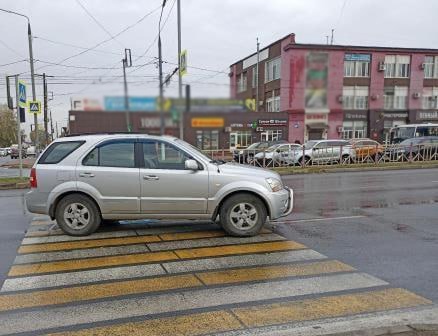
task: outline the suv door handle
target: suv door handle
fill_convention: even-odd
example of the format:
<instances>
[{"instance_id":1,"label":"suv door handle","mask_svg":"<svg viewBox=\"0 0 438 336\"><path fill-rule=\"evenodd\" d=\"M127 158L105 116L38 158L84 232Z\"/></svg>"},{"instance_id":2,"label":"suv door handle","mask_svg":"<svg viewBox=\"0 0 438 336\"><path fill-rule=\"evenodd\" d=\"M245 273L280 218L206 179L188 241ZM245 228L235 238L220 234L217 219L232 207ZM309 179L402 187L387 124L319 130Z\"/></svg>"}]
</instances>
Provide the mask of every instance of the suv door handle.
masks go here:
<instances>
[{"instance_id":1,"label":"suv door handle","mask_svg":"<svg viewBox=\"0 0 438 336\"><path fill-rule=\"evenodd\" d=\"M143 178L145 180L159 180L159 177L154 175L144 175Z\"/></svg>"},{"instance_id":2,"label":"suv door handle","mask_svg":"<svg viewBox=\"0 0 438 336\"><path fill-rule=\"evenodd\" d=\"M82 172L84 173L80 173L79 176L82 177L91 177L89 178L96 176L92 173L88 172Z\"/></svg>"}]
</instances>

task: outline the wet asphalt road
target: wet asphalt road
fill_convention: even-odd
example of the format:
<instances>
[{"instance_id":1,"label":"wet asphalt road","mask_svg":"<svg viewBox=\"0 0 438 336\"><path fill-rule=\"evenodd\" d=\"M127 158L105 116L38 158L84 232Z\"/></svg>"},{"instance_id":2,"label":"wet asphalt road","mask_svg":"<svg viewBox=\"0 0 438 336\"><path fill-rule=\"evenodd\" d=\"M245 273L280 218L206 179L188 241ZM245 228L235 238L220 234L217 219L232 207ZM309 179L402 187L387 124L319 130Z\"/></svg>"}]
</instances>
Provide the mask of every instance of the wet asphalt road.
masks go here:
<instances>
[{"instance_id":1,"label":"wet asphalt road","mask_svg":"<svg viewBox=\"0 0 438 336\"><path fill-rule=\"evenodd\" d=\"M27 190L0 190L0 283L2 283L16 255L17 250L24 236L25 232L29 225L32 215L25 210L24 203L24 194Z\"/></svg>"},{"instance_id":2,"label":"wet asphalt road","mask_svg":"<svg viewBox=\"0 0 438 336\"><path fill-rule=\"evenodd\" d=\"M280 222L274 223L276 230L294 241L302 242L309 247L330 257L347 263L362 271L378 277L400 287L405 288L438 302L438 169L423 170L381 171L357 173L333 173L282 177L285 183L295 189L295 210L293 214ZM23 191L0 191L0 284L4 280L32 216L24 211Z\"/></svg>"},{"instance_id":3,"label":"wet asphalt road","mask_svg":"<svg viewBox=\"0 0 438 336\"><path fill-rule=\"evenodd\" d=\"M283 177L284 182L295 189L295 211L291 216L276 225L276 230L288 238L302 243L328 256L347 263L360 270L376 276L393 284L410 290L438 302L438 169L421 170L380 171L355 173L333 173Z\"/></svg>"}]
</instances>

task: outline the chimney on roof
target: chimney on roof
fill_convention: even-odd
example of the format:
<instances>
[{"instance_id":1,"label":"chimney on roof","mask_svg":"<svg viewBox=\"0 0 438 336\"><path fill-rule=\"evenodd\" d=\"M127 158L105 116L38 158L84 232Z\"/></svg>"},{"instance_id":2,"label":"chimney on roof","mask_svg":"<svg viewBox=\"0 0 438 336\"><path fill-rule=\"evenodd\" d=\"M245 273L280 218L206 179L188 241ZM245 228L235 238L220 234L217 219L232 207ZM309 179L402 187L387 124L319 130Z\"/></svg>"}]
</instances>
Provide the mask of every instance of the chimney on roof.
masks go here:
<instances>
[{"instance_id":1,"label":"chimney on roof","mask_svg":"<svg viewBox=\"0 0 438 336\"><path fill-rule=\"evenodd\" d=\"M295 44L296 43L295 38L295 33L291 33L290 36L290 42L291 44Z\"/></svg>"}]
</instances>

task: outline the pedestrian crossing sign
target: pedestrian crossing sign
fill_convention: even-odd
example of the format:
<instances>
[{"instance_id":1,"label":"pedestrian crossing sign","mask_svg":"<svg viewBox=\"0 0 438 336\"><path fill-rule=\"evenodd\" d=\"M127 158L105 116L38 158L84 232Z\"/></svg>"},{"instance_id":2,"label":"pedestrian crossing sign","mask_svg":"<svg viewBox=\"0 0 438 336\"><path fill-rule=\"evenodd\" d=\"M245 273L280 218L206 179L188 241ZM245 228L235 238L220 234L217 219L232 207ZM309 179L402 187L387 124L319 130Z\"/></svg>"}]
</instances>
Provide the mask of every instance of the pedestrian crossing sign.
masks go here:
<instances>
[{"instance_id":1,"label":"pedestrian crossing sign","mask_svg":"<svg viewBox=\"0 0 438 336\"><path fill-rule=\"evenodd\" d=\"M36 114L40 114L41 112L41 102L39 101L29 101L28 108L29 113Z\"/></svg>"}]
</instances>

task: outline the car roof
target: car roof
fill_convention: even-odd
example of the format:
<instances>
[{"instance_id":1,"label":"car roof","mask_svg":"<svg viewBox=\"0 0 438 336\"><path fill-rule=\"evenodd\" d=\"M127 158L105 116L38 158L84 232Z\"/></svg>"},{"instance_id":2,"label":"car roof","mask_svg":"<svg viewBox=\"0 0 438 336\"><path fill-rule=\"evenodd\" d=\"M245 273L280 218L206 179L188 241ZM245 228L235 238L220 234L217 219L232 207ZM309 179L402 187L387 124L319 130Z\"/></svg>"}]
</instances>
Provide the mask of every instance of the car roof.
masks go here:
<instances>
[{"instance_id":1,"label":"car roof","mask_svg":"<svg viewBox=\"0 0 438 336\"><path fill-rule=\"evenodd\" d=\"M167 135L151 135L143 133L106 133L104 134L94 134L72 135L56 139L55 142L66 141L84 141L82 140L96 141L108 139L121 139L134 138L132 139L140 138L155 139L159 139L176 140L177 138Z\"/></svg>"}]
</instances>

